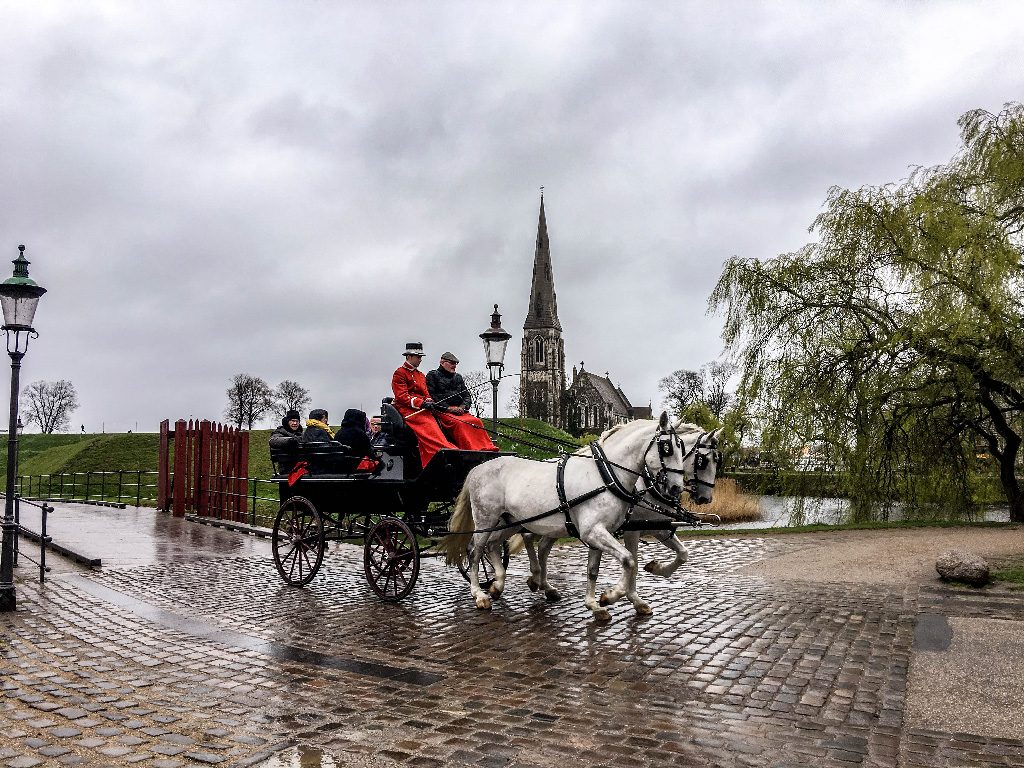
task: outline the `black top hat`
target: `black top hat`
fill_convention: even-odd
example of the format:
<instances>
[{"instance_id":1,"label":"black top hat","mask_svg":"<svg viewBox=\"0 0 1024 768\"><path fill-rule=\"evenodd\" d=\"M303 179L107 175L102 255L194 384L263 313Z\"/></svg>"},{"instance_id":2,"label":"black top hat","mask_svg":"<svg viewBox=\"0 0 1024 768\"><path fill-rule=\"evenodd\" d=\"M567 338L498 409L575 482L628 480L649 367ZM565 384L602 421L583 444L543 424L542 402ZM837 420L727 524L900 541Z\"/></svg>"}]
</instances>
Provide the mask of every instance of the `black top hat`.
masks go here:
<instances>
[{"instance_id":1,"label":"black top hat","mask_svg":"<svg viewBox=\"0 0 1024 768\"><path fill-rule=\"evenodd\" d=\"M423 346L421 342L407 342L406 349L403 355L415 355L422 356L424 355Z\"/></svg>"}]
</instances>

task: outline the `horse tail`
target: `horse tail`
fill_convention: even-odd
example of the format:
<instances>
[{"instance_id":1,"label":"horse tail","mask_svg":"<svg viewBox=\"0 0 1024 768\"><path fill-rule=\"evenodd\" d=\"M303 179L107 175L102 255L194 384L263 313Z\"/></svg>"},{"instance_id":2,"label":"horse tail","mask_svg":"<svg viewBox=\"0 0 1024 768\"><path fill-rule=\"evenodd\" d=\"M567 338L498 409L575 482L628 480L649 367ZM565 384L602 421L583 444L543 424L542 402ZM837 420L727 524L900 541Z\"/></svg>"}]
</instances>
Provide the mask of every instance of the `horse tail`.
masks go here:
<instances>
[{"instance_id":1,"label":"horse tail","mask_svg":"<svg viewBox=\"0 0 1024 768\"><path fill-rule=\"evenodd\" d=\"M520 534L516 534L508 540L509 557L514 556L523 551L526 545L524 537Z\"/></svg>"},{"instance_id":2,"label":"horse tail","mask_svg":"<svg viewBox=\"0 0 1024 768\"><path fill-rule=\"evenodd\" d=\"M456 500L453 513L449 521L449 534L437 545L439 551L444 553L447 565L455 565L461 562L466 558L469 545L473 535L474 523L468 483L462 488Z\"/></svg>"}]
</instances>

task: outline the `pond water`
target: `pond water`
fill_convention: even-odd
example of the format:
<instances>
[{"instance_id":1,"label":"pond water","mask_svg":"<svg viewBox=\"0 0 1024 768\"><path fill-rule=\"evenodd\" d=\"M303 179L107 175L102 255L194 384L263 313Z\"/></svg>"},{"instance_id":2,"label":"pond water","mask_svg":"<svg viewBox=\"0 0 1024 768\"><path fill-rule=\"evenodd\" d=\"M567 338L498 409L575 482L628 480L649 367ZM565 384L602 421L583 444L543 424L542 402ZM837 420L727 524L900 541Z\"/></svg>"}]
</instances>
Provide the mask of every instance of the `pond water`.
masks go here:
<instances>
[{"instance_id":1,"label":"pond water","mask_svg":"<svg viewBox=\"0 0 1024 768\"><path fill-rule=\"evenodd\" d=\"M722 529L752 529L795 526L815 524L838 525L848 522L849 510L849 503L848 499L832 498L806 498L782 496L762 496L759 503L762 519L758 521L745 522L722 525ZM1007 506L992 505L983 507L971 515L960 518L964 522L1009 522L1009 511ZM888 517L889 521L899 521L903 519L903 506L897 504Z\"/></svg>"}]
</instances>

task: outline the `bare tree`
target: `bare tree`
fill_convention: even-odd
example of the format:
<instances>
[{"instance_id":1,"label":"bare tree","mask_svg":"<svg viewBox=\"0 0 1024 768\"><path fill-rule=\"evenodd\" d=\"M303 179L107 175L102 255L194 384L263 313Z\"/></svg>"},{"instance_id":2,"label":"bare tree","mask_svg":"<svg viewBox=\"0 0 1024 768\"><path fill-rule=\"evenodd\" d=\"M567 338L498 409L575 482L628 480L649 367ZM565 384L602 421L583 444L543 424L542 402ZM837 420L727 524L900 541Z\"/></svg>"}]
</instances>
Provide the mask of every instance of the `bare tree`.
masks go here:
<instances>
[{"instance_id":1,"label":"bare tree","mask_svg":"<svg viewBox=\"0 0 1024 768\"><path fill-rule=\"evenodd\" d=\"M508 413L511 418L523 418L523 416L520 399L520 386L517 385L512 388L506 403L506 408Z\"/></svg>"},{"instance_id":2,"label":"bare tree","mask_svg":"<svg viewBox=\"0 0 1024 768\"><path fill-rule=\"evenodd\" d=\"M241 373L234 376L227 391L229 403L224 413L225 418L241 428L244 423L248 429L252 429L253 425L267 414L275 405L275 391L262 379L245 373Z\"/></svg>"},{"instance_id":3,"label":"bare tree","mask_svg":"<svg viewBox=\"0 0 1024 768\"><path fill-rule=\"evenodd\" d=\"M702 367L701 371L704 376L706 387L705 402L718 421L722 421L726 411L735 398L726 388L730 379L737 373L737 367L728 362L714 361Z\"/></svg>"},{"instance_id":4,"label":"bare tree","mask_svg":"<svg viewBox=\"0 0 1024 768\"><path fill-rule=\"evenodd\" d=\"M277 403L281 408L283 412L294 410L302 413L311 401L309 391L297 382L292 380L284 380L278 386L274 393Z\"/></svg>"},{"instance_id":5,"label":"bare tree","mask_svg":"<svg viewBox=\"0 0 1024 768\"><path fill-rule=\"evenodd\" d=\"M663 392L665 405L672 413L679 415L691 405L704 399L704 377L701 371L681 369L659 380L659 390Z\"/></svg>"},{"instance_id":6,"label":"bare tree","mask_svg":"<svg viewBox=\"0 0 1024 768\"><path fill-rule=\"evenodd\" d=\"M489 376L487 372L480 370L472 370L461 373L463 380L472 398L472 411L479 418L483 418L485 414L489 415L492 395Z\"/></svg>"},{"instance_id":7,"label":"bare tree","mask_svg":"<svg viewBox=\"0 0 1024 768\"><path fill-rule=\"evenodd\" d=\"M27 424L36 423L44 434L49 434L70 427L70 414L79 407L78 395L71 381L61 380L56 382L37 381L27 386L21 397L21 408L26 414Z\"/></svg>"}]
</instances>

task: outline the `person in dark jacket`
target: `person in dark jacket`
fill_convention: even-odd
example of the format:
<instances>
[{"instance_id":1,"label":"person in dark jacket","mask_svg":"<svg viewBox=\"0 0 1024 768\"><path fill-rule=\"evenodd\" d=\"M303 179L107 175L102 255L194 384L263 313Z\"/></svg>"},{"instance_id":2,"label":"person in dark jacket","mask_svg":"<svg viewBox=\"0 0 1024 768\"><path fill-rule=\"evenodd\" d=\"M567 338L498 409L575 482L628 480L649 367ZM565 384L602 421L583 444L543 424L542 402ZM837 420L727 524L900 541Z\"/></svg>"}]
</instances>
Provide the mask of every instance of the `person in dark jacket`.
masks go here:
<instances>
[{"instance_id":1,"label":"person in dark jacket","mask_svg":"<svg viewBox=\"0 0 1024 768\"><path fill-rule=\"evenodd\" d=\"M449 440L461 449L496 451L496 447L486 432L480 419L468 412L473 401L463 379L456 371L459 360L453 353L445 352L441 357L438 369L429 372L426 376L427 388L434 405L432 409L435 417Z\"/></svg>"},{"instance_id":2,"label":"person in dark jacket","mask_svg":"<svg viewBox=\"0 0 1024 768\"><path fill-rule=\"evenodd\" d=\"M444 412L459 415L467 413L472 403L472 399L461 375L456 372L456 368L459 363L458 358L450 352L445 352L441 357L438 369L428 372L426 376L427 387L431 397L435 403L435 409Z\"/></svg>"},{"instance_id":3,"label":"person in dark jacket","mask_svg":"<svg viewBox=\"0 0 1024 768\"><path fill-rule=\"evenodd\" d=\"M303 437L303 442L329 442L334 440L334 434L328 425L329 413L323 409L315 409L310 411Z\"/></svg>"},{"instance_id":4,"label":"person in dark jacket","mask_svg":"<svg viewBox=\"0 0 1024 768\"><path fill-rule=\"evenodd\" d=\"M284 456L278 458L278 467L280 472L287 473L291 471L295 464L295 457L303 435L299 412L295 410L289 410L283 418L281 425L276 428L269 438L269 446L272 451L276 450L285 452Z\"/></svg>"},{"instance_id":5,"label":"person in dark jacket","mask_svg":"<svg viewBox=\"0 0 1024 768\"><path fill-rule=\"evenodd\" d=\"M351 408L346 411L340 427L336 434L334 439L348 447L347 454L352 456L362 458L372 456L370 440L365 430L367 419L366 414L360 410Z\"/></svg>"},{"instance_id":6,"label":"person in dark jacket","mask_svg":"<svg viewBox=\"0 0 1024 768\"><path fill-rule=\"evenodd\" d=\"M296 410L289 410L283 418L281 425L276 428L269 438L269 444L271 448L284 448L297 446L303 435L299 412Z\"/></svg>"}]
</instances>

